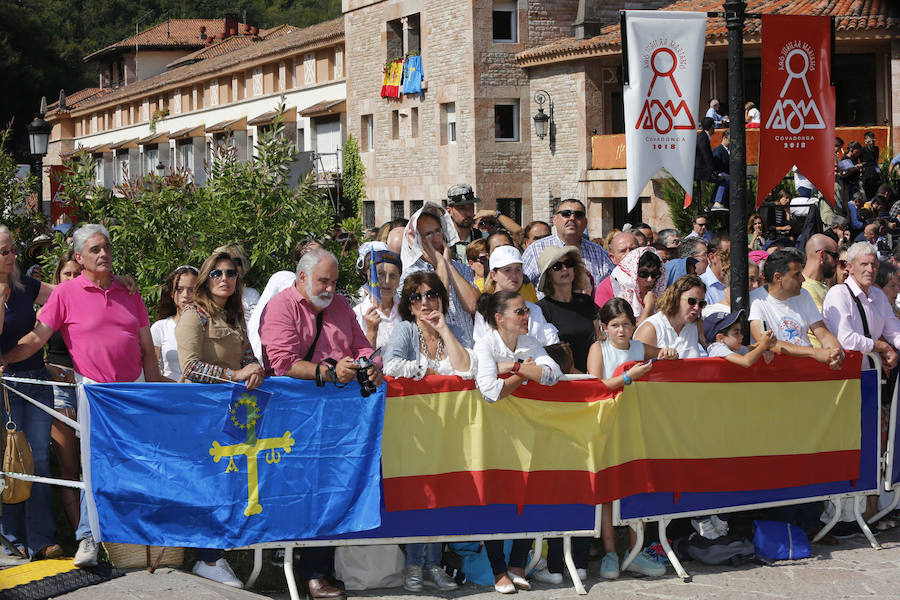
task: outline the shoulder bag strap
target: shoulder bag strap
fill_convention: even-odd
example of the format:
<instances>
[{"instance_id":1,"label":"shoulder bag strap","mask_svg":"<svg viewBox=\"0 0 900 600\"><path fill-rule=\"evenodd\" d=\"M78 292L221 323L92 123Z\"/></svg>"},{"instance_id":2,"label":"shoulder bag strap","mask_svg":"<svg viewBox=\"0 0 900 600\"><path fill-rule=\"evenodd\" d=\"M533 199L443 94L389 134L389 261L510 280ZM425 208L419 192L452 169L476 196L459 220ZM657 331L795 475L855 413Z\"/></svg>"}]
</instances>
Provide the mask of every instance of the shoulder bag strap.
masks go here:
<instances>
[{"instance_id":1,"label":"shoulder bag strap","mask_svg":"<svg viewBox=\"0 0 900 600\"><path fill-rule=\"evenodd\" d=\"M872 339L869 328L866 315L863 307L860 301L847 283L843 283L847 288L850 295L857 307L861 317L863 326L864 334L867 338Z\"/></svg>"},{"instance_id":2,"label":"shoulder bag strap","mask_svg":"<svg viewBox=\"0 0 900 600\"><path fill-rule=\"evenodd\" d=\"M316 345L321 333L323 320L323 315L324 311L320 311L317 315L316 320L316 334L314 339L307 353L304 358L304 361L311 362L315 351Z\"/></svg>"}]
</instances>

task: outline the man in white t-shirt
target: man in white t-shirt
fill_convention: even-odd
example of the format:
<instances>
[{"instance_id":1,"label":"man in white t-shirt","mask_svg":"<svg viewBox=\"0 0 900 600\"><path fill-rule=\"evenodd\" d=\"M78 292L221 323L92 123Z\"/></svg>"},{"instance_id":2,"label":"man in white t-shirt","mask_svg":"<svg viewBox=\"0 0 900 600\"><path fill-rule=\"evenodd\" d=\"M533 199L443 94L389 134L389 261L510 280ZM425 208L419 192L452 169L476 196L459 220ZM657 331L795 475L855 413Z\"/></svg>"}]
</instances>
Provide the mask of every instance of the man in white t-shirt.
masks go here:
<instances>
[{"instance_id":1,"label":"man in white t-shirt","mask_svg":"<svg viewBox=\"0 0 900 600\"><path fill-rule=\"evenodd\" d=\"M802 288L804 257L798 250L790 248L774 252L765 262L764 273L768 285L767 293L752 302L750 310L750 326L753 337L760 340L763 331L769 329L773 331L778 341L774 351L783 354L793 356L810 357L835 369L839 369L843 359L843 353L837 339L825 326L822 315L808 292ZM822 343L823 348L812 348L808 336L811 330Z\"/></svg>"}]
</instances>

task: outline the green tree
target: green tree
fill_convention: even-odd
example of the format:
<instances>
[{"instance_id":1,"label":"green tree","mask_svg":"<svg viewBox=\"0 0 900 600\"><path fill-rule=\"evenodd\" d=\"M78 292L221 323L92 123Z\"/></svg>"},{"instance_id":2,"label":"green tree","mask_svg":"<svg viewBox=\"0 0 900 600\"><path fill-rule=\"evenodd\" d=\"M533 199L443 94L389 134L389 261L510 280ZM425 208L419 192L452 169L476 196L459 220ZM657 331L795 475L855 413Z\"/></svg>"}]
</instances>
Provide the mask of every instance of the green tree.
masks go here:
<instances>
[{"instance_id":1,"label":"green tree","mask_svg":"<svg viewBox=\"0 0 900 600\"><path fill-rule=\"evenodd\" d=\"M36 193L38 181L36 176L29 174L24 180L17 176L17 163L13 155L8 151L7 144L10 134L10 128L0 131L0 223L8 227L20 245L26 244L39 235L46 233L46 227L40 215L35 211L29 209L27 202L30 195Z\"/></svg>"},{"instance_id":2,"label":"green tree","mask_svg":"<svg viewBox=\"0 0 900 600\"><path fill-rule=\"evenodd\" d=\"M362 201L367 197L364 183L365 175L365 168L361 160L359 153L359 147L357 141L350 135L343 147L343 192L345 199L355 207L358 214L362 215Z\"/></svg>"}]
</instances>

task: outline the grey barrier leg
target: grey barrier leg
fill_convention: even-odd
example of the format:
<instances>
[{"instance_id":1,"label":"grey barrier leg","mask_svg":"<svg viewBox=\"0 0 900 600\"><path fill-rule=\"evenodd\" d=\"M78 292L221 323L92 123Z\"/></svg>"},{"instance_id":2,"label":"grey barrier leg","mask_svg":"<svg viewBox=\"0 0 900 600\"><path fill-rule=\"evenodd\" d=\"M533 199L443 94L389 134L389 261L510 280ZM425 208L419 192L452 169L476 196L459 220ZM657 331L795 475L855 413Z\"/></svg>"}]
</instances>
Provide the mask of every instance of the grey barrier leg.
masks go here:
<instances>
[{"instance_id":1,"label":"grey barrier leg","mask_svg":"<svg viewBox=\"0 0 900 600\"><path fill-rule=\"evenodd\" d=\"M301 597L299 593L293 571L293 547L285 546L284 567L285 576L291 600L301 600Z\"/></svg>"},{"instance_id":2,"label":"grey barrier leg","mask_svg":"<svg viewBox=\"0 0 900 600\"><path fill-rule=\"evenodd\" d=\"M882 548L874 536L865 520L862 516L861 505L865 504L866 500L866 496L861 496L854 499L854 513L858 524L871 545L874 549L879 550Z\"/></svg>"},{"instance_id":3,"label":"grey barrier leg","mask_svg":"<svg viewBox=\"0 0 900 600\"><path fill-rule=\"evenodd\" d=\"M636 532L636 540L634 545L625 558L621 566L621 571L625 571L630 565L642 550L644 535L644 526L643 522L634 523L629 526Z\"/></svg>"},{"instance_id":4,"label":"grey barrier leg","mask_svg":"<svg viewBox=\"0 0 900 600\"><path fill-rule=\"evenodd\" d=\"M262 565L262 560L263 548L254 548L253 553L254 559L253 564L253 568L245 585L246 589L252 588L256 581L261 571Z\"/></svg>"},{"instance_id":5,"label":"grey barrier leg","mask_svg":"<svg viewBox=\"0 0 900 600\"><path fill-rule=\"evenodd\" d=\"M541 558L541 554L543 539L540 535L534 539L534 550L532 554L531 558L525 568L526 576L532 572Z\"/></svg>"},{"instance_id":6,"label":"grey barrier leg","mask_svg":"<svg viewBox=\"0 0 900 600\"><path fill-rule=\"evenodd\" d=\"M660 543L665 551L669 560L679 576L685 583L689 582L693 579L686 571L675 554L668 541L666 534L666 528L670 520L668 519L662 519L658 522Z\"/></svg>"},{"instance_id":7,"label":"grey barrier leg","mask_svg":"<svg viewBox=\"0 0 900 600\"><path fill-rule=\"evenodd\" d=\"M564 536L563 541L564 559L574 586L578 595L586 595L587 592L578 574L572 555L572 543L571 536Z\"/></svg>"},{"instance_id":8,"label":"grey barrier leg","mask_svg":"<svg viewBox=\"0 0 900 600\"><path fill-rule=\"evenodd\" d=\"M900 503L900 488L896 487L890 488L894 493L894 495L891 503L883 509L871 517L867 522L871 524L876 522L887 515L897 507L898 503Z\"/></svg>"},{"instance_id":9,"label":"grey barrier leg","mask_svg":"<svg viewBox=\"0 0 900 600\"><path fill-rule=\"evenodd\" d=\"M829 522L825 524L812 540L813 544L817 542L825 536L834 526L839 520L841 512L839 503L834 500L828 500L834 508L834 514Z\"/></svg>"}]
</instances>

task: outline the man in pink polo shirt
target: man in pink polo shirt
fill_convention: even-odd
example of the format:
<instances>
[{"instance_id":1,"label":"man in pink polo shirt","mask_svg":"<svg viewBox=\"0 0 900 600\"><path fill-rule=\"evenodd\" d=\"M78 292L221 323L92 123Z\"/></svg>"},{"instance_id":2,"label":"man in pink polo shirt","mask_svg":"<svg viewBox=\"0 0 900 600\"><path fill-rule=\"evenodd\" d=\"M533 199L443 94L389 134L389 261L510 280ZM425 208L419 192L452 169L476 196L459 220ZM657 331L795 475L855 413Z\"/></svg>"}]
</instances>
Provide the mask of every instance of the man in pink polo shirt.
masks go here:
<instances>
[{"instance_id":1,"label":"man in pink polo shirt","mask_svg":"<svg viewBox=\"0 0 900 600\"><path fill-rule=\"evenodd\" d=\"M54 290L38 316L38 322L32 331L20 339L17 345L0 358L2 366L23 360L43 348L55 330L60 330L72 356L77 382L105 382L162 381L154 350L147 311L139 294L131 294L112 274L112 255L108 231L101 225L87 224L80 227L73 236L75 259L84 269L78 278L60 283ZM86 511L86 502L82 499L82 514L76 537L80 541L75 560L76 566L92 566L96 564L98 547L91 536Z\"/></svg>"},{"instance_id":2,"label":"man in pink polo shirt","mask_svg":"<svg viewBox=\"0 0 900 600\"><path fill-rule=\"evenodd\" d=\"M358 367L355 360L373 352L347 300L335 292L339 274L338 263L334 255L323 248L307 251L298 263L296 283L273 297L264 308L260 323L259 332L266 368L276 375L316 381L320 387L330 383L349 383L356 378ZM329 579L333 566L333 548L311 548L303 550L299 571L302 579L307 580L310 598L338 599L346 594ZM377 364L370 369L369 380L378 387L384 378Z\"/></svg>"}]
</instances>

